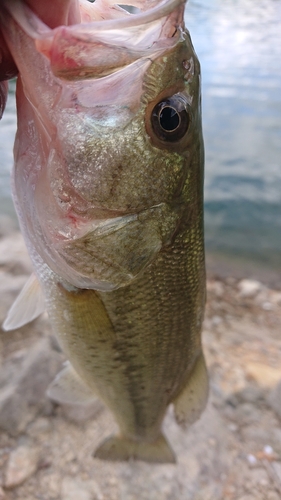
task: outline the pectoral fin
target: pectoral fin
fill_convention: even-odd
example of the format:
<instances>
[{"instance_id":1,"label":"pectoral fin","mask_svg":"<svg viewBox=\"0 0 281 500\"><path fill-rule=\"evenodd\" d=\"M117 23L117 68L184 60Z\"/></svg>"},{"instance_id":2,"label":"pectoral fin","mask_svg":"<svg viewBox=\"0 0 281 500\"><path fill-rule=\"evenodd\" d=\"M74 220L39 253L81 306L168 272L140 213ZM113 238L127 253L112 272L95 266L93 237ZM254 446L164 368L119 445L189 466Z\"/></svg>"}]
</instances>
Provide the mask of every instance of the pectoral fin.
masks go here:
<instances>
[{"instance_id":1,"label":"pectoral fin","mask_svg":"<svg viewBox=\"0 0 281 500\"><path fill-rule=\"evenodd\" d=\"M47 396L51 399L57 402L65 404L88 404L96 400L96 398L92 391L86 385L72 367L68 361L65 367L56 377L47 390Z\"/></svg>"},{"instance_id":2,"label":"pectoral fin","mask_svg":"<svg viewBox=\"0 0 281 500\"><path fill-rule=\"evenodd\" d=\"M202 353L201 353L197 360L184 388L173 402L174 406L175 418L179 425L188 426L195 422L199 418L207 403L209 389L208 376L204 357Z\"/></svg>"},{"instance_id":3,"label":"pectoral fin","mask_svg":"<svg viewBox=\"0 0 281 500\"><path fill-rule=\"evenodd\" d=\"M96 451L93 456L104 460L115 461L127 461L131 459L140 460L153 463L175 463L176 461L174 453L164 436L162 434L155 442L134 441L124 437L113 436L104 441Z\"/></svg>"},{"instance_id":4,"label":"pectoral fin","mask_svg":"<svg viewBox=\"0 0 281 500\"><path fill-rule=\"evenodd\" d=\"M25 285L8 312L2 327L6 331L18 328L30 322L40 315L45 309L44 296L40 285L35 275L32 274Z\"/></svg>"}]
</instances>

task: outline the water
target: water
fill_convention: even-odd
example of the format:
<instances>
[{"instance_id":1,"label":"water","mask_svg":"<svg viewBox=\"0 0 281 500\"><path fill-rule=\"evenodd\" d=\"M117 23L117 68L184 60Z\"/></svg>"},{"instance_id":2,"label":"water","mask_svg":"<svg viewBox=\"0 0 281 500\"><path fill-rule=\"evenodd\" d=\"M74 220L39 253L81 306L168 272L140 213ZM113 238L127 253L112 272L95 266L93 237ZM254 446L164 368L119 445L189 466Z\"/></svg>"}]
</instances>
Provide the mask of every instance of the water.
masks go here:
<instances>
[{"instance_id":1,"label":"water","mask_svg":"<svg viewBox=\"0 0 281 500\"><path fill-rule=\"evenodd\" d=\"M281 63L281 0L189 0L186 11L186 24L189 29L201 63L203 78L203 118L206 153L205 204L206 236L207 250L218 255L236 257L281 269ZM16 122L14 101L11 94L0 128L0 208L2 213L13 214L9 185L9 173L12 163L12 148Z\"/></svg>"},{"instance_id":2,"label":"water","mask_svg":"<svg viewBox=\"0 0 281 500\"><path fill-rule=\"evenodd\" d=\"M239 256L281 269L281 64L281 0L193 0L188 4L186 12L186 23L191 32L192 38L201 62L203 77L203 117L206 152L205 204L206 247L210 251Z\"/></svg>"},{"instance_id":3,"label":"water","mask_svg":"<svg viewBox=\"0 0 281 500\"><path fill-rule=\"evenodd\" d=\"M13 163L13 146L16 127L16 118L15 93L15 81L11 81L9 84L9 94L6 108L0 124L0 214L7 215L15 219L16 217L11 197L10 186L10 173Z\"/></svg>"}]
</instances>

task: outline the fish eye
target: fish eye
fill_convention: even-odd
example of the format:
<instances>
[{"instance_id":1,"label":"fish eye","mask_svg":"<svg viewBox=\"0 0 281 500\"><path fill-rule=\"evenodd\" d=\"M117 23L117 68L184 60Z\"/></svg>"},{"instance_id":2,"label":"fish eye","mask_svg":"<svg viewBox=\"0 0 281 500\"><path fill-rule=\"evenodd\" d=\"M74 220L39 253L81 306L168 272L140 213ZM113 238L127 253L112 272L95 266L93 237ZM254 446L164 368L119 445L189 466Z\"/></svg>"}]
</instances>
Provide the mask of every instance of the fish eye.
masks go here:
<instances>
[{"instance_id":1,"label":"fish eye","mask_svg":"<svg viewBox=\"0 0 281 500\"><path fill-rule=\"evenodd\" d=\"M179 141L187 132L189 128L191 119L188 105L181 95L176 95L159 102L153 109L151 115L151 123L153 131L160 140L171 142Z\"/></svg>"}]
</instances>

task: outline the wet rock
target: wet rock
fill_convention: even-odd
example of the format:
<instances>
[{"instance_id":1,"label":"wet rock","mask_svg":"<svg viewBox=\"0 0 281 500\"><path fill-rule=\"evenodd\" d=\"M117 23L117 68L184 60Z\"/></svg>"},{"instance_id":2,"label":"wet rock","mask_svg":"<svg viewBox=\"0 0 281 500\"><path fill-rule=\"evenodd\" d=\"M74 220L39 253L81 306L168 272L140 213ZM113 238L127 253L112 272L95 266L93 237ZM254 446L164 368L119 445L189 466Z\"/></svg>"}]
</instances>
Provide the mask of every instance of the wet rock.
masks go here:
<instances>
[{"instance_id":1,"label":"wet rock","mask_svg":"<svg viewBox=\"0 0 281 500\"><path fill-rule=\"evenodd\" d=\"M257 293L261 291L263 287L261 283L260 282L255 280L243 279L238 284L238 288L240 297L246 298L250 298L254 297L258 294Z\"/></svg>"},{"instance_id":2,"label":"wet rock","mask_svg":"<svg viewBox=\"0 0 281 500\"><path fill-rule=\"evenodd\" d=\"M14 488L18 486L28 479L37 470L39 458L39 451L37 448L26 445L20 446L11 453L7 465L4 483L5 488L10 489Z\"/></svg>"},{"instance_id":3,"label":"wet rock","mask_svg":"<svg viewBox=\"0 0 281 500\"><path fill-rule=\"evenodd\" d=\"M45 406L49 404L45 394L47 388L61 367L62 361L62 357L58 352L51 349L50 343L48 338L43 338L36 343L30 350L26 352L17 370L13 371L14 361L8 361L3 365L2 372L2 377L0 374L0 385L2 386L0 390L0 428L13 435L24 430L29 422L41 411L43 411ZM10 379L6 379L7 373L10 374Z\"/></svg>"},{"instance_id":4,"label":"wet rock","mask_svg":"<svg viewBox=\"0 0 281 500\"><path fill-rule=\"evenodd\" d=\"M91 480L85 481L77 479L74 479L70 477L67 477L63 479L61 491L61 500L105 500L101 492L99 487L95 481Z\"/></svg>"}]
</instances>

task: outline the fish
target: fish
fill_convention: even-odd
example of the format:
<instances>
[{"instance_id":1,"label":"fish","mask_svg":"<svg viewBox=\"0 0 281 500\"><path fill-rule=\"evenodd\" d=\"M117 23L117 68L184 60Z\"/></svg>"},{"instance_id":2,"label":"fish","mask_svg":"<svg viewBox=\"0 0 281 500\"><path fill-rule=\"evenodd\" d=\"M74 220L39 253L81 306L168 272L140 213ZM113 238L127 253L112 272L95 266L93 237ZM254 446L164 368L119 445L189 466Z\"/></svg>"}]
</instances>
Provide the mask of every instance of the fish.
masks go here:
<instances>
[{"instance_id":1,"label":"fish","mask_svg":"<svg viewBox=\"0 0 281 500\"><path fill-rule=\"evenodd\" d=\"M4 324L6 330L20 327L46 310L51 324L68 361L49 388L48 396L56 401L85 405L99 397L114 416L120 431L99 444L93 456L102 460L120 461L133 459L156 463L174 463L177 457L161 428L168 406L173 405L175 420L185 429L200 417L208 399L208 377L201 339L205 300L205 278L203 210L204 150L201 119L200 65L184 22L185 1L181 0L130 0L128 10L110 0L79 1L81 21L73 24L49 27L21 0L1 0L0 22L3 35L18 69L17 96L18 129L15 141L12 189L21 229L33 264L34 273L10 310Z\"/></svg>"}]
</instances>

